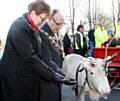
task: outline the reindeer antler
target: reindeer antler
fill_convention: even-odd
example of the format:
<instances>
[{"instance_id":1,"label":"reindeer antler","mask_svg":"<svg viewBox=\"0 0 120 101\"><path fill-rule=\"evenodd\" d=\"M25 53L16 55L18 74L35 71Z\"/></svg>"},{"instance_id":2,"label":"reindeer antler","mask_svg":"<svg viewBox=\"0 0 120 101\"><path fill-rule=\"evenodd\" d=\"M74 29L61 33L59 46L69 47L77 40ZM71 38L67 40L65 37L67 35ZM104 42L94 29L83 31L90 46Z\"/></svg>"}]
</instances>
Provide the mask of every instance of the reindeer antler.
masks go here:
<instances>
[{"instance_id":1,"label":"reindeer antler","mask_svg":"<svg viewBox=\"0 0 120 101\"><path fill-rule=\"evenodd\" d=\"M110 58L109 58L104 61L108 62L115 58L117 55L118 57L118 52L114 53L111 57L110 55Z\"/></svg>"}]
</instances>

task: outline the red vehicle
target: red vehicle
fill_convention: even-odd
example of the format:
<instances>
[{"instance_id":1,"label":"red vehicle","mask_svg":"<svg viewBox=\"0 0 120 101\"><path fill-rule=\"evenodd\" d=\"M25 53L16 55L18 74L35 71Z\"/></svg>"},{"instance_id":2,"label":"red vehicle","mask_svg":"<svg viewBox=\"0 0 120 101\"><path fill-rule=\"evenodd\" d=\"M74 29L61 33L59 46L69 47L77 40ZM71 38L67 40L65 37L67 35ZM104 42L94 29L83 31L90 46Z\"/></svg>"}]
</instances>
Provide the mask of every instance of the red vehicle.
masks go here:
<instances>
[{"instance_id":1,"label":"red vehicle","mask_svg":"<svg viewBox=\"0 0 120 101\"><path fill-rule=\"evenodd\" d=\"M120 48L112 47L108 47L106 52L106 48L94 48L94 57L96 58L100 58L104 59L107 54L107 56L111 56L115 53L118 52L118 54L111 62L108 67L108 77L110 82L110 86L118 89L119 86L120 88Z\"/></svg>"}]
</instances>

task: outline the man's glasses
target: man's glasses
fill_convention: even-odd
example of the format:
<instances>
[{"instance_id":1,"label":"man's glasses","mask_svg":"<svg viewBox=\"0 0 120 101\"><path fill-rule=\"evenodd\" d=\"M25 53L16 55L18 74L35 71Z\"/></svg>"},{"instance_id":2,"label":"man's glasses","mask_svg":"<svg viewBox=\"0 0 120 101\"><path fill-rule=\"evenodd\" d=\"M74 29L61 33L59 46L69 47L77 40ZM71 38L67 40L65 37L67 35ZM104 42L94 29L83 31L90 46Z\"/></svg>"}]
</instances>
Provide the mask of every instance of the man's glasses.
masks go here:
<instances>
[{"instance_id":1,"label":"man's glasses","mask_svg":"<svg viewBox=\"0 0 120 101\"><path fill-rule=\"evenodd\" d=\"M64 23L60 23L56 22L54 18L52 16L52 19L57 26L60 26L66 24Z\"/></svg>"}]
</instances>

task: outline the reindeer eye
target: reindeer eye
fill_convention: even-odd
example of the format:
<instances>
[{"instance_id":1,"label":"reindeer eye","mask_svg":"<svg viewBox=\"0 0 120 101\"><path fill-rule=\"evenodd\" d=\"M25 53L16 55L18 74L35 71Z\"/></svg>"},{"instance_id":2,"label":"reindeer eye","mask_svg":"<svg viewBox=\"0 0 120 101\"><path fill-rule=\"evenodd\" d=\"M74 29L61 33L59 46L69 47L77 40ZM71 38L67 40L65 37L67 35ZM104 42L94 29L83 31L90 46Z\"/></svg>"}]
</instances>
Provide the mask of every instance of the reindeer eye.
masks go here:
<instances>
[{"instance_id":1,"label":"reindeer eye","mask_svg":"<svg viewBox=\"0 0 120 101\"><path fill-rule=\"evenodd\" d=\"M90 62L90 64L93 68L95 65L95 63L94 62Z\"/></svg>"},{"instance_id":2,"label":"reindeer eye","mask_svg":"<svg viewBox=\"0 0 120 101\"><path fill-rule=\"evenodd\" d=\"M96 65L94 63L90 63L92 64L90 65L94 67Z\"/></svg>"},{"instance_id":3,"label":"reindeer eye","mask_svg":"<svg viewBox=\"0 0 120 101\"><path fill-rule=\"evenodd\" d=\"M89 73L92 75L95 73L91 72Z\"/></svg>"}]
</instances>

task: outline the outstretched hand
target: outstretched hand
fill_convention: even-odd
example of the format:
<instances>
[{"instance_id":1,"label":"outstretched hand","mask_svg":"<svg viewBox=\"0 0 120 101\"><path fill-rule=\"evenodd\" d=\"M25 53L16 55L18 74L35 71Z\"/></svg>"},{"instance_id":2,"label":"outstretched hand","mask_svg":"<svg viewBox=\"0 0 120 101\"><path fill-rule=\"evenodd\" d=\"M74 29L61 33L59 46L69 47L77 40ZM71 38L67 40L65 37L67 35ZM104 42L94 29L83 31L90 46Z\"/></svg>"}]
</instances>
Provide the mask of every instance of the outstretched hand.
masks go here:
<instances>
[{"instance_id":1,"label":"outstretched hand","mask_svg":"<svg viewBox=\"0 0 120 101\"><path fill-rule=\"evenodd\" d=\"M64 78L63 81L64 84L67 85L75 85L76 84L76 80L71 78Z\"/></svg>"},{"instance_id":2,"label":"outstretched hand","mask_svg":"<svg viewBox=\"0 0 120 101\"><path fill-rule=\"evenodd\" d=\"M53 83L57 84L62 83L66 85L75 85L76 84L76 80L71 78L67 78L69 77L65 78L67 77L61 75L57 73L56 72L54 79L53 78Z\"/></svg>"}]
</instances>

